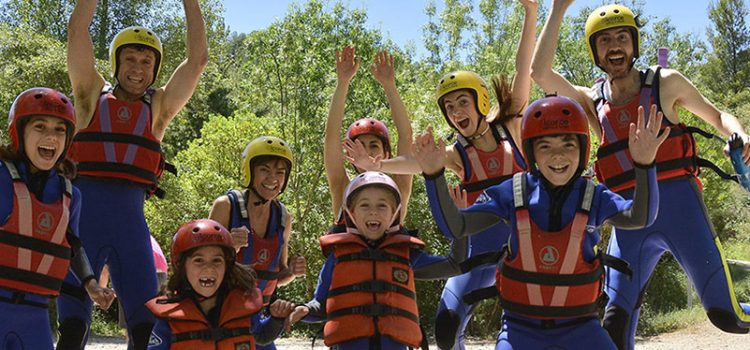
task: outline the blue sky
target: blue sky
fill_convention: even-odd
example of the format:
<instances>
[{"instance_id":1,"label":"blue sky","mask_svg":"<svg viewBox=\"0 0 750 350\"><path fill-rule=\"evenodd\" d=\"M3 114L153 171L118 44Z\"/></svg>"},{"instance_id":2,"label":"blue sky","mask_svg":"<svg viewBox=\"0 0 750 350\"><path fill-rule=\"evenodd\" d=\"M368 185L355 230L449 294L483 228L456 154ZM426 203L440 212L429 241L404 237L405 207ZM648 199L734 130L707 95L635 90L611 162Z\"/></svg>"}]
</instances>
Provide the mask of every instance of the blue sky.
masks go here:
<instances>
[{"instance_id":1,"label":"blue sky","mask_svg":"<svg viewBox=\"0 0 750 350\"><path fill-rule=\"evenodd\" d=\"M424 52L422 44L422 26L428 21L423 9L428 0L343 0L351 8L365 9L368 16L368 26L379 29L402 48L409 41L416 45L418 53ZM248 32L266 27L276 19L283 19L289 4L293 2L302 2L287 0L224 0L225 12L225 19L231 30L238 32ZM708 26L707 11L709 0L646 0L645 10L649 14L659 18L669 17L680 33L695 33L705 39L705 33ZM581 7L601 5L602 0L578 0L572 5L568 12L576 14ZM441 8L442 0L435 0L436 4ZM550 0L543 0L546 7L550 4ZM746 6L750 0L745 0ZM478 0L473 1L478 4Z\"/></svg>"}]
</instances>

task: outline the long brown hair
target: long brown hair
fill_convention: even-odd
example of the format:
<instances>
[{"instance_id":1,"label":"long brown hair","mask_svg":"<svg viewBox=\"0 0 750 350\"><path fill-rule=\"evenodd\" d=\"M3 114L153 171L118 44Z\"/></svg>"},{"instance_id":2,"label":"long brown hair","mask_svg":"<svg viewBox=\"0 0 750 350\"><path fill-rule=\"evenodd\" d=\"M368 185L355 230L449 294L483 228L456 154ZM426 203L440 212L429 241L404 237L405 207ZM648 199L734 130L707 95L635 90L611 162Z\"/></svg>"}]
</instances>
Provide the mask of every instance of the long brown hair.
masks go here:
<instances>
[{"instance_id":1,"label":"long brown hair","mask_svg":"<svg viewBox=\"0 0 750 350\"><path fill-rule=\"evenodd\" d=\"M488 117L488 121L493 122L499 122L503 124L516 117L520 117L522 111L525 106L523 106L517 111L511 111L512 101L512 79L505 75L500 75L492 77L492 84L498 104L499 105L493 107L490 112Z\"/></svg>"},{"instance_id":2,"label":"long brown hair","mask_svg":"<svg viewBox=\"0 0 750 350\"><path fill-rule=\"evenodd\" d=\"M256 290L256 274L254 270L248 266L236 262L236 254L233 249L222 247L227 268L222 284L226 283L228 288L227 290L238 289L251 293ZM167 296L170 298L182 299L186 295L184 288L189 287L185 274L185 264L188 258L200 247L196 247L185 252L179 255L179 260L172 270L172 274L169 278L167 286Z\"/></svg>"},{"instance_id":3,"label":"long brown hair","mask_svg":"<svg viewBox=\"0 0 750 350\"><path fill-rule=\"evenodd\" d=\"M0 147L0 160L16 163L20 161L25 161L29 158L25 157L22 157L20 153L16 148L11 145L4 145ZM76 168L75 164L67 158L64 158L56 163L54 167L60 175L72 180L76 175Z\"/></svg>"}]
</instances>

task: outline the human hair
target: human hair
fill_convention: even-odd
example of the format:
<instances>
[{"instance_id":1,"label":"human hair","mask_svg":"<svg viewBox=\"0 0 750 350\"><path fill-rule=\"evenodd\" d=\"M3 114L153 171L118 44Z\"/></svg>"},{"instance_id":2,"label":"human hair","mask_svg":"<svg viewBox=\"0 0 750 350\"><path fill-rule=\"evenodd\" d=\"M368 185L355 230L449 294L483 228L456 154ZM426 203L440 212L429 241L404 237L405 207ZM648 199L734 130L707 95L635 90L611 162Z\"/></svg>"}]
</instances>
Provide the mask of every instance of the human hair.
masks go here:
<instances>
[{"instance_id":1,"label":"human hair","mask_svg":"<svg viewBox=\"0 0 750 350\"><path fill-rule=\"evenodd\" d=\"M21 152L11 145L4 145L0 147L0 160L16 163L22 161L28 161L28 157L22 157ZM76 168L75 163L65 157L56 163L54 167L57 172L61 175L69 179L75 178L76 174Z\"/></svg>"},{"instance_id":2,"label":"human hair","mask_svg":"<svg viewBox=\"0 0 750 350\"><path fill-rule=\"evenodd\" d=\"M228 290L239 289L248 292L253 292L256 287L256 273L250 266L240 264L236 260L236 254L232 248L221 246L226 263L226 271L222 281L222 285L226 284ZM192 289L187 280L185 273L186 273L185 264L188 258L198 249L205 246L193 248L179 255L177 264L175 264L167 284L167 294L169 298L183 299L189 292L188 288Z\"/></svg>"},{"instance_id":3,"label":"human hair","mask_svg":"<svg viewBox=\"0 0 750 350\"><path fill-rule=\"evenodd\" d=\"M490 117L487 119L492 122L497 122L504 124L513 118L520 117L524 107L526 106L523 106L516 111L511 111L512 99L512 79L505 75L499 75L493 77L491 81L496 98L498 102L498 105L493 107L490 112Z\"/></svg>"}]
</instances>

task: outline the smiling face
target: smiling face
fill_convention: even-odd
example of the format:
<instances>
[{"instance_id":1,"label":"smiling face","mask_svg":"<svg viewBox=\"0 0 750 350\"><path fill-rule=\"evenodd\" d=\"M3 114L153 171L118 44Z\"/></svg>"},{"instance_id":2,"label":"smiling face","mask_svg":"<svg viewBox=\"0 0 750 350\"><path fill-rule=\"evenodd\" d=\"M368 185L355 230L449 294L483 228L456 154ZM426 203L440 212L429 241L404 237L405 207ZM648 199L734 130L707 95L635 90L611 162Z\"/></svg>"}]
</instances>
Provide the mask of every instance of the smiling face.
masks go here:
<instances>
[{"instance_id":1,"label":"smiling face","mask_svg":"<svg viewBox=\"0 0 750 350\"><path fill-rule=\"evenodd\" d=\"M271 157L270 159L258 162L253 168L252 183L251 185L259 195L265 199L269 200L278 196L284 186L284 184L288 170L288 163L281 158L275 157Z\"/></svg>"},{"instance_id":2,"label":"smiling face","mask_svg":"<svg viewBox=\"0 0 750 350\"><path fill-rule=\"evenodd\" d=\"M140 47L126 46L120 50L118 58L119 60L117 78L120 88L131 94L137 95L141 96L152 83L154 79L154 71L156 63L156 54L150 49Z\"/></svg>"},{"instance_id":3,"label":"smiling face","mask_svg":"<svg viewBox=\"0 0 750 350\"><path fill-rule=\"evenodd\" d=\"M388 190L375 186L369 186L358 191L349 209L350 214L359 233L369 240L375 241L383 237L386 231L394 221L397 205L394 195Z\"/></svg>"},{"instance_id":4,"label":"smiling face","mask_svg":"<svg viewBox=\"0 0 750 350\"><path fill-rule=\"evenodd\" d=\"M617 78L624 77L629 72L634 55L632 34L628 27L618 27L597 32L594 41L599 64L611 78Z\"/></svg>"},{"instance_id":5,"label":"smiling face","mask_svg":"<svg viewBox=\"0 0 750 350\"><path fill-rule=\"evenodd\" d=\"M36 169L45 171L53 168L65 149L68 125L62 119L48 116L32 116L25 124L23 132L23 141L24 151L32 166Z\"/></svg>"},{"instance_id":6,"label":"smiling face","mask_svg":"<svg viewBox=\"0 0 750 350\"><path fill-rule=\"evenodd\" d=\"M461 89L447 94L441 99L446 113L453 127L457 129L464 137L468 137L472 136L478 131L479 127L480 117L477 111L474 95L467 89Z\"/></svg>"},{"instance_id":7,"label":"smiling face","mask_svg":"<svg viewBox=\"0 0 750 350\"><path fill-rule=\"evenodd\" d=\"M204 246L197 249L185 259L185 271L188 281L195 292L204 297L211 297L215 294L222 282L227 268L223 249L218 246Z\"/></svg>"},{"instance_id":8,"label":"smiling face","mask_svg":"<svg viewBox=\"0 0 750 350\"><path fill-rule=\"evenodd\" d=\"M554 186L561 186L567 184L577 171L579 166L581 154L579 140L575 135L567 134L554 136L545 136L533 140L533 150L534 158L537 167L544 177Z\"/></svg>"}]
</instances>

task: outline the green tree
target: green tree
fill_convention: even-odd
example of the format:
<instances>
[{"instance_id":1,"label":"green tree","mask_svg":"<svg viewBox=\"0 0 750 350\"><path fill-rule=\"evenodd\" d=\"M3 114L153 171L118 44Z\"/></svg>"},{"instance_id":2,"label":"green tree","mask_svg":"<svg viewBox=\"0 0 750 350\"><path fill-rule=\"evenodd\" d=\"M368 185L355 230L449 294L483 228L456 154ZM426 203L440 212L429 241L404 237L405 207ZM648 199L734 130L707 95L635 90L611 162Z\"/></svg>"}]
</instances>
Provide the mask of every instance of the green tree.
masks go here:
<instances>
[{"instance_id":1,"label":"green tree","mask_svg":"<svg viewBox=\"0 0 750 350\"><path fill-rule=\"evenodd\" d=\"M714 78L713 88L736 93L748 88L747 78L750 77L750 66L747 60L750 58L748 50L750 46L750 30L745 23L748 15L748 9L743 0L720 0L716 2L709 2L709 17L713 23L708 29L707 35L714 49L711 61L715 63L717 69L712 70L712 73L717 74Z\"/></svg>"}]
</instances>

